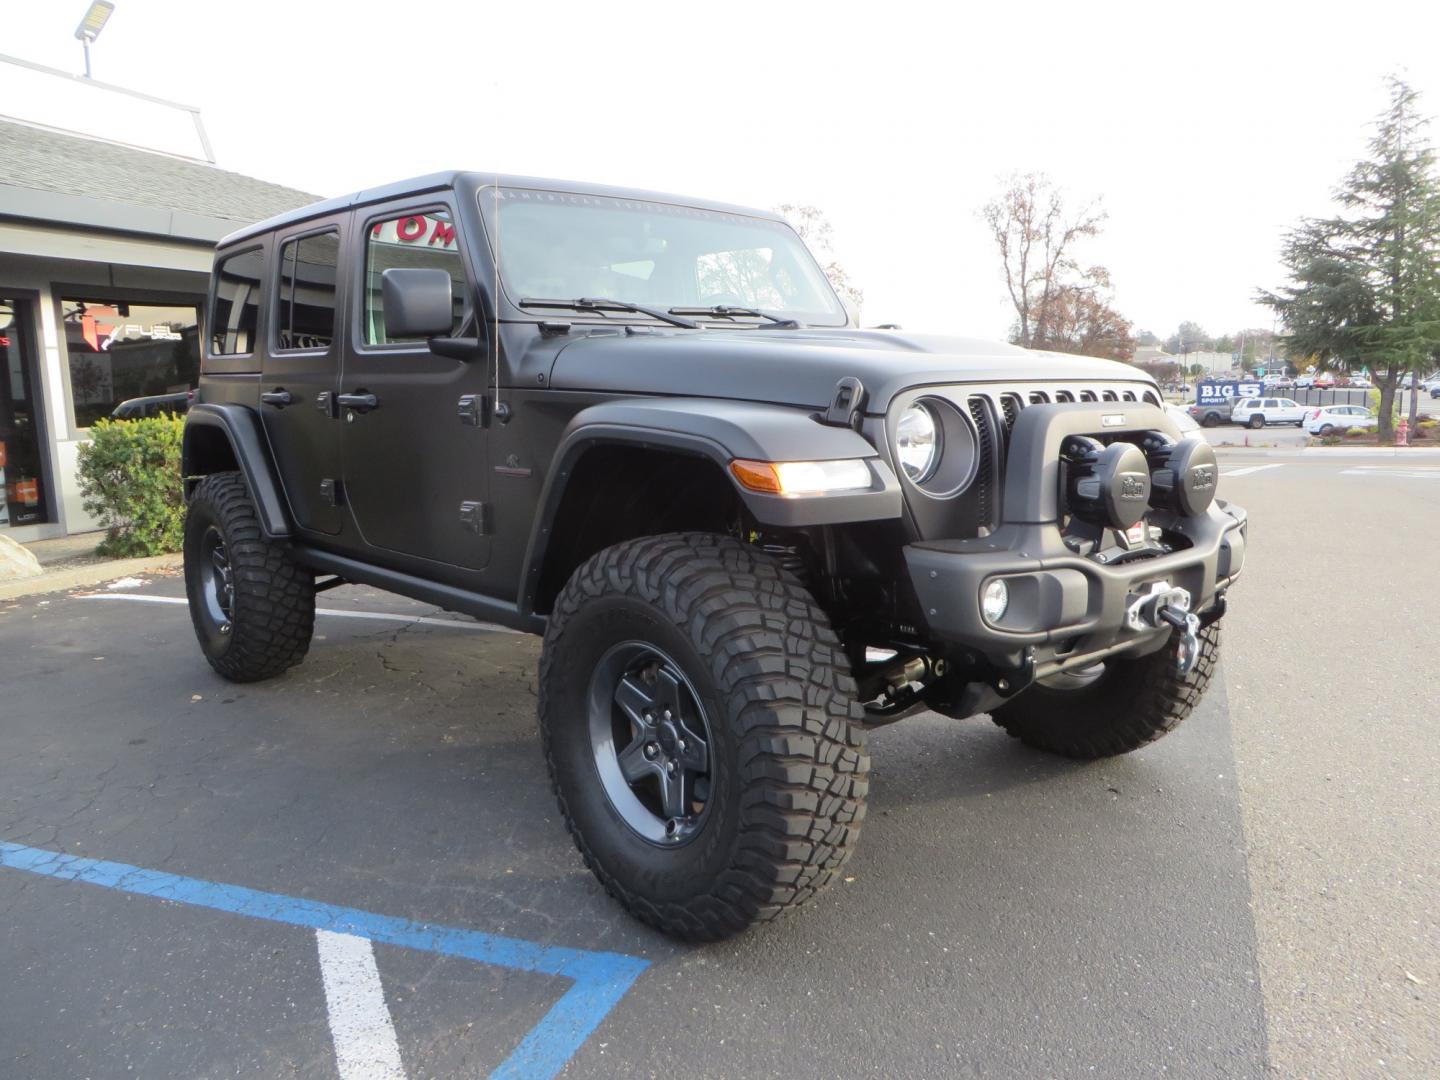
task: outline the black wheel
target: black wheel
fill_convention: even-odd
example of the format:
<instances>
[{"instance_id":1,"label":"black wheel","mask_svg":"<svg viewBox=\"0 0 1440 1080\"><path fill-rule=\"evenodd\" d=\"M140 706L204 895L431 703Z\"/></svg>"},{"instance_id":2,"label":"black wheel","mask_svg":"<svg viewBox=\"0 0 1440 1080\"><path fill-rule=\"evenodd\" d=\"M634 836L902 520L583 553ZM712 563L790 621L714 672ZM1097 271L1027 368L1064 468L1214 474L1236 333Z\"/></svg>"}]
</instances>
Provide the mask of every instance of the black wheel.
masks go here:
<instances>
[{"instance_id":1,"label":"black wheel","mask_svg":"<svg viewBox=\"0 0 1440 1080\"><path fill-rule=\"evenodd\" d=\"M717 940L797 906L830 881L852 852L863 819L869 767L855 688L841 647L823 612L800 583L769 556L735 540L706 534L674 534L622 543L599 553L577 569L555 603L547 628L540 668L539 717L546 758L562 815L587 865L630 913L670 934L690 940Z\"/></svg>"},{"instance_id":2,"label":"black wheel","mask_svg":"<svg viewBox=\"0 0 1440 1080\"><path fill-rule=\"evenodd\" d=\"M1031 746L1072 758L1090 759L1129 753L1162 737L1186 718L1202 697L1213 674L1218 658L1220 635L1218 622L1199 632L1199 655L1188 673L1179 675L1174 665L1179 641L1174 639L1158 651L1132 659L1112 659L1072 675L1062 675L1030 687L993 712L992 719L1011 735Z\"/></svg>"},{"instance_id":3,"label":"black wheel","mask_svg":"<svg viewBox=\"0 0 1440 1080\"><path fill-rule=\"evenodd\" d=\"M1260 429L1264 427L1266 422L1263 415L1256 414L1251 416L1249 423L1250 429Z\"/></svg>"},{"instance_id":4,"label":"black wheel","mask_svg":"<svg viewBox=\"0 0 1440 1080\"><path fill-rule=\"evenodd\" d=\"M1319 435L1326 436L1332 434L1335 430L1334 425L1327 423L1322 425L1319 431Z\"/></svg>"},{"instance_id":5,"label":"black wheel","mask_svg":"<svg viewBox=\"0 0 1440 1080\"><path fill-rule=\"evenodd\" d=\"M1207 413L1204 417L1202 421L1203 426L1209 428L1217 427L1220 423L1220 417L1214 413Z\"/></svg>"},{"instance_id":6,"label":"black wheel","mask_svg":"<svg viewBox=\"0 0 1440 1080\"><path fill-rule=\"evenodd\" d=\"M210 665L225 678L241 683L277 676L303 659L312 637L315 607L313 575L292 562L286 549L265 539L243 478L236 472L210 474L199 483L188 505L184 536L185 581L192 620L202 650Z\"/></svg>"}]
</instances>

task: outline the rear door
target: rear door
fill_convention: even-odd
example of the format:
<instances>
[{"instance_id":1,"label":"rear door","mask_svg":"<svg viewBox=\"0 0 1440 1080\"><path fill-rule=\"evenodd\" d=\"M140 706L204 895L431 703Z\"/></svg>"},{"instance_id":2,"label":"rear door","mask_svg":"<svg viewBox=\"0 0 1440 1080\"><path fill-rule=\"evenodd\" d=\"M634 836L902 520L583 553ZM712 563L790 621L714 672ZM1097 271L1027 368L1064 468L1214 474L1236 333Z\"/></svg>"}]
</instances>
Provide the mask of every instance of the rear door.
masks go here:
<instances>
[{"instance_id":1,"label":"rear door","mask_svg":"<svg viewBox=\"0 0 1440 1080\"><path fill-rule=\"evenodd\" d=\"M332 535L340 532L344 518L336 489L340 475L339 429L334 407L340 356L338 328L341 324L342 299L337 280L344 225L343 216L309 221L277 235L271 248L270 297L259 407L295 522L301 529Z\"/></svg>"},{"instance_id":2,"label":"rear door","mask_svg":"<svg viewBox=\"0 0 1440 1080\"><path fill-rule=\"evenodd\" d=\"M484 413L489 365L483 360L464 361L435 355L421 339L396 339L386 332L381 287L383 270L402 267L442 268L451 275L454 317L452 336L473 325L475 292L467 280L466 259L449 194L367 208L355 214L356 235L347 258L354 310L350 313L339 397L346 497L369 556L377 550L468 570L483 570L489 559L488 444Z\"/></svg>"}]
</instances>

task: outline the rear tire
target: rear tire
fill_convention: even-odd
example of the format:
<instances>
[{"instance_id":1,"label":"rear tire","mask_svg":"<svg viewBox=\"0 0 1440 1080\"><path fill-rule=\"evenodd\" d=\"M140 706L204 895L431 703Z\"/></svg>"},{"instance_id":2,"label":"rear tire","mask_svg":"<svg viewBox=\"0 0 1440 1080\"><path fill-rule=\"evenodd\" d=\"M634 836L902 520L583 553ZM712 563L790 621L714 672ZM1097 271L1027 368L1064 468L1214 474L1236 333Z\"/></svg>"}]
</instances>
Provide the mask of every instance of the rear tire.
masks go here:
<instances>
[{"instance_id":1,"label":"rear tire","mask_svg":"<svg viewBox=\"0 0 1440 1080\"><path fill-rule=\"evenodd\" d=\"M777 561L739 541L707 534L673 534L625 542L598 553L574 572L550 614L540 666L539 719L546 758L560 811L584 860L610 894L638 918L677 938L718 940L800 905L832 879L854 849L865 808L869 768L855 687L839 641L810 594Z\"/></svg>"},{"instance_id":2,"label":"rear tire","mask_svg":"<svg viewBox=\"0 0 1440 1080\"><path fill-rule=\"evenodd\" d=\"M1182 677L1175 669L1176 639L1158 651L1133 659L1107 659L1103 676L1072 690L1037 683L991 714L995 723L1029 746L1072 758L1093 759L1131 752L1159 739L1187 717L1204 694L1218 661L1220 634L1218 621L1199 632L1200 652L1192 669Z\"/></svg>"},{"instance_id":3,"label":"rear tire","mask_svg":"<svg viewBox=\"0 0 1440 1080\"><path fill-rule=\"evenodd\" d=\"M1255 415L1250 418L1248 426L1252 429L1260 429L1264 427L1266 422L1264 417L1261 415Z\"/></svg>"},{"instance_id":4,"label":"rear tire","mask_svg":"<svg viewBox=\"0 0 1440 1080\"><path fill-rule=\"evenodd\" d=\"M1335 429L1333 425L1328 423L1321 426L1318 433L1322 436L1327 436L1333 433Z\"/></svg>"},{"instance_id":5,"label":"rear tire","mask_svg":"<svg viewBox=\"0 0 1440 1080\"><path fill-rule=\"evenodd\" d=\"M1220 418L1217 414L1209 413L1204 416L1202 421L1202 425L1207 428L1213 428L1219 426L1220 422Z\"/></svg>"},{"instance_id":6,"label":"rear tire","mask_svg":"<svg viewBox=\"0 0 1440 1080\"><path fill-rule=\"evenodd\" d=\"M253 682L276 676L303 660L313 633L315 598L313 574L293 563L286 548L264 538L248 488L238 472L206 475L199 483L188 505L184 536L184 564L187 595L197 638L208 662L220 675L234 682Z\"/></svg>"}]
</instances>

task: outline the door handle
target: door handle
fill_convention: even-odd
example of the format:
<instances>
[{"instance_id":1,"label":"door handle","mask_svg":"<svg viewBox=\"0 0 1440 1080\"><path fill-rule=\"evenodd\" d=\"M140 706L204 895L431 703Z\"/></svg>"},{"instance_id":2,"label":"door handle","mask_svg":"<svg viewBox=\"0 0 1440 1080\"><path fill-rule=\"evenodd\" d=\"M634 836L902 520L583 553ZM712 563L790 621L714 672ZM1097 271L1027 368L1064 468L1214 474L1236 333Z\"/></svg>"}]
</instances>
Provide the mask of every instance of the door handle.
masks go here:
<instances>
[{"instance_id":1,"label":"door handle","mask_svg":"<svg viewBox=\"0 0 1440 1080\"><path fill-rule=\"evenodd\" d=\"M378 408L378 399L375 394L366 392L339 393L335 400L340 407L362 413Z\"/></svg>"},{"instance_id":2,"label":"door handle","mask_svg":"<svg viewBox=\"0 0 1440 1080\"><path fill-rule=\"evenodd\" d=\"M260 399L263 403L282 408L292 403L294 399L290 392L282 389L260 393Z\"/></svg>"}]
</instances>

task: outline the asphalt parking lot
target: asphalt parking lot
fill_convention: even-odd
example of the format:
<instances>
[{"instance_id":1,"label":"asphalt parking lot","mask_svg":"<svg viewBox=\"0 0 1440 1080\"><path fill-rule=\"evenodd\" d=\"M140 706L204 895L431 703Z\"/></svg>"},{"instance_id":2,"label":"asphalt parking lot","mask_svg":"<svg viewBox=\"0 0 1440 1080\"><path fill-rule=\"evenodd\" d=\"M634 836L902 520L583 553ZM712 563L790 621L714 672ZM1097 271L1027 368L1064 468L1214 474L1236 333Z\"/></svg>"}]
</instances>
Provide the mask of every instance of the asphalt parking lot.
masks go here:
<instances>
[{"instance_id":1,"label":"asphalt parking lot","mask_svg":"<svg viewBox=\"0 0 1440 1080\"><path fill-rule=\"evenodd\" d=\"M1440 528L1440 460L1224 454L1222 492L1251 510L1251 560L1227 618L1223 673L1199 712L1169 738L1128 758L1082 765L1027 752L986 721L922 716L874 733L871 812L846 880L791 917L719 946L681 947L625 917L584 869L557 817L534 732L536 642L359 587L327 593L308 661L280 680L241 688L214 677L195 647L177 578L161 576L96 597L60 593L0 605L0 1077L338 1076L524 1076L1349 1076L1440 1075L1437 744L1433 732L1435 575L1405 570Z\"/></svg>"}]
</instances>

